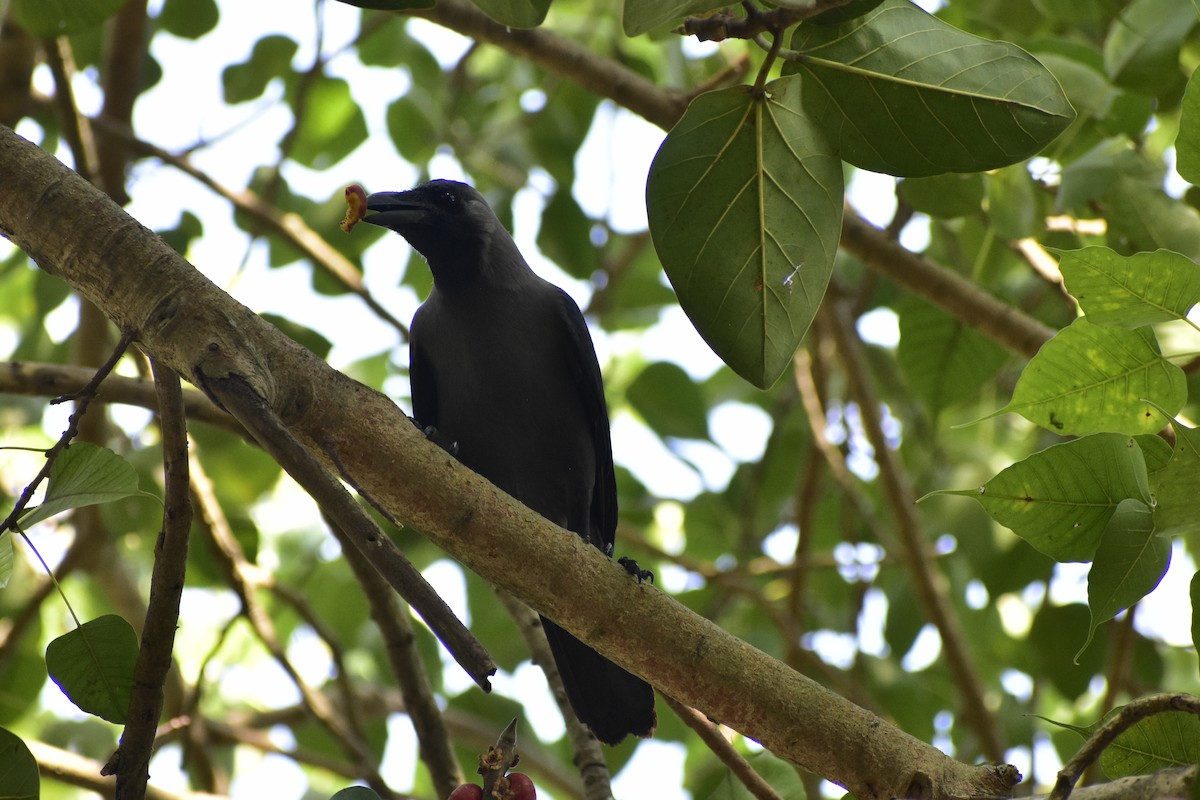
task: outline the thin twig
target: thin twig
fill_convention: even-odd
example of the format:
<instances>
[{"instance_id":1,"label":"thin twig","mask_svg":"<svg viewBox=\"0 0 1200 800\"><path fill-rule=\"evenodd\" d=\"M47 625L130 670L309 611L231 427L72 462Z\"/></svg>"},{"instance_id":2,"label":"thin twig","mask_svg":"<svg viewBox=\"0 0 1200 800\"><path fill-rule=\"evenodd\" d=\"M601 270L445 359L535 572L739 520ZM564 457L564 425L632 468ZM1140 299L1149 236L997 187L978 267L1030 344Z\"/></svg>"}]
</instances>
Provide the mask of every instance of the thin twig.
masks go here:
<instances>
[{"instance_id":1,"label":"thin twig","mask_svg":"<svg viewBox=\"0 0 1200 800\"><path fill-rule=\"evenodd\" d=\"M818 313L820 327L833 336L847 376L850 394L858 406L861 420L880 472L879 481L897 532L900 551L926 615L938 630L948 665L961 694L964 718L977 736L982 753L995 763L1003 763L1005 751L996 718L987 705L981 680L950 598L947 580L936 565L915 510L916 496L896 455L888 443L880 419L880 406L854 325L842 303L831 295Z\"/></svg>"},{"instance_id":2,"label":"thin twig","mask_svg":"<svg viewBox=\"0 0 1200 800\"><path fill-rule=\"evenodd\" d=\"M255 590L266 581L256 575L257 569L249 562L215 502L210 482L200 469L193 472L203 519L209 524L206 529L211 536L218 562L225 571L227 579L242 604L242 614L266 649L295 685L307 710L329 733L355 763L356 768L374 790L386 798L397 798L396 793L388 787L378 770L374 757L363 739L335 711L334 706L328 698L308 685L290 661L281 643L274 624L266 610L256 597ZM198 465L198 461L193 459L192 465Z\"/></svg>"},{"instance_id":3,"label":"thin twig","mask_svg":"<svg viewBox=\"0 0 1200 800\"><path fill-rule=\"evenodd\" d=\"M9 361L0 363L0 393L33 396L48 396L55 397L79 394L92 378L95 372L94 368L36 362ZM98 402L126 404L154 410L158 403L153 381L109 373L96 389L95 396ZM230 416L199 391L189 388L182 391L181 395L185 413L190 421L198 421L218 427L249 439L249 434Z\"/></svg>"},{"instance_id":4,"label":"thin twig","mask_svg":"<svg viewBox=\"0 0 1200 800\"><path fill-rule=\"evenodd\" d=\"M482 689L490 691L489 676L495 673L496 666L483 647L390 539L360 507L346 490L296 439L260 396L242 379L235 377L209 378L206 385L243 425L249 429L266 452L276 460L339 526L355 545L422 617L455 659Z\"/></svg>"},{"instance_id":5,"label":"thin twig","mask_svg":"<svg viewBox=\"0 0 1200 800\"><path fill-rule=\"evenodd\" d=\"M156 546L149 598L138 658L134 670L134 682L127 722L120 741L116 794L118 800L142 800L149 777L148 767L164 700L163 689L170 668L185 577L192 509L189 497L188 450L186 423L178 373L155 360L153 366L160 399L159 417L163 440L164 482L164 505L163 524Z\"/></svg>"},{"instance_id":6,"label":"thin twig","mask_svg":"<svg viewBox=\"0 0 1200 800\"><path fill-rule=\"evenodd\" d=\"M968 326L977 330L1008 349L1021 355L1032 356L1054 333L1049 327L998 299L968 279L908 250L848 208L844 215L841 244L846 250L859 258L870 268L937 306Z\"/></svg>"},{"instance_id":7,"label":"thin twig","mask_svg":"<svg viewBox=\"0 0 1200 800\"><path fill-rule=\"evenodd\" d=\"M719 726L709 721L702 713L671 698L664 695L664 699L686 725L698 734L704 743L744 786L752 796L761 800L782 800L781 796L771 787L721 733Z\"/></svg>"},{"instance_id":8,"label":"thin twig","mask_svg":"<svg viewBox=\"0 0 1200 800\"><path fill-rule=\"evenodd\" d=\"M420 757L428 770L438 797L446 797L465 780L444 720L435 700L432 684L419 653L407 606L400 601L389 585L341 530L327 519L332 531L342 547L343 556L351 568L367 599L372 617L382 636L391 668L404 700L404 705L416 731Z\"/></svg>"},{"instance_id":9,"label":"thin twig","mask_svg":"<svg viewBox=\"0 0 1200 800\"><path fill-rule=\"evenodd\" d=\"M547 29L519 29L509 28L494 21L467 0L441 0L431 8L405 11L411 16L424 18L474 39L495 45L551 72L567 78L597 95L611 99L619 105L663 128L670 128L686 109L686 98L681 92L664 89L635 71L576 42Z\"/></svg>"},{"instance_id":10,"label":"thin twig","mask_svg":"<svg viewBox=\"0 0 1200 800\"><path fill-rule=\"evenodd\" d=\"M529 650L532 660L543 672L564 720L573 755L573 761L582 780L584 800L608 800L612 797L610 772L601 746L598 740L576 716L570 706L563 683L547 641L538 614L506 591L496 590L497 597L513 619Z\"/></svg>"},{"instance_id":11,"label":"thin twig","mask_svg":"<svg viewBox=\"0 0 1200 800\"><path fill-rule=\"evenodd\" d=\"M218 183L212 176L196 167L185 157L173 153L141 139L127 126L100 117L92 120L96 128L125 141L140 155L152 157L178 169L204 185L255 220L266 229L277 235L338 281L349 291L357 295L373 313L396 330L402 340L407 341L409 336L408 326L393 315L372 295L365 285L360 269L309 226L299 214L282 212L262 197L249 189L235 190Z\"/></svg>"},{"instance_id":12,"label":"thin twig","mask_svg":"<svg viewBox=\"0 0 1200 800\"><path fill-rule=\"evenodd\" d=\"M61 452L67 448L78 431L78 427L91 401L96 395L98 386L113 369L135 337L133 331L125 331L106 362L98 368L86 385L75 394L59 397L51 401L52 404L73 400L77 402L75 411L70 415L67 428L56 443L46 453L46 461L42 468L21 494L9 515L0 524L0 535L7 531L15 529L16 522L25 510L39 485L49 474L55 460Z\"/></svg>"}]
</instances>

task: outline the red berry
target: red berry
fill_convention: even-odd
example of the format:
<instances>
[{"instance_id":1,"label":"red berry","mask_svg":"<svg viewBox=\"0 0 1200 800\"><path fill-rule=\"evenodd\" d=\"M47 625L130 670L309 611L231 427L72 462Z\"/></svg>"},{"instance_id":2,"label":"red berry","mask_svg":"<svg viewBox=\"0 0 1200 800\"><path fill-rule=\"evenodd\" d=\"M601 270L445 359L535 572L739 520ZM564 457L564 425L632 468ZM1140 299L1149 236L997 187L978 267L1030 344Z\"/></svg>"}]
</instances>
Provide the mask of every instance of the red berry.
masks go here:
<instances>
[{"instance_id":1,"label":"red berry","mask_svg":"<svg viewBox=\"0 0 1200 800\"><path fill-rule=\"evenodd\" d=\"M456 788L449 797L448 800L482 800L482 788L473 784L463 784Z\"/></svg>"},{"instance_id":2,"label":"red berry","mask_svg":"<svg viewBox=\"0 0 1200 800\"><path fill-rule=\"evenodd\" d=\"M511 800L536 800L536 792L534 784L527 774L520 773L511 773L507 776L509 781Z\"/></svg>"}]
</instances>

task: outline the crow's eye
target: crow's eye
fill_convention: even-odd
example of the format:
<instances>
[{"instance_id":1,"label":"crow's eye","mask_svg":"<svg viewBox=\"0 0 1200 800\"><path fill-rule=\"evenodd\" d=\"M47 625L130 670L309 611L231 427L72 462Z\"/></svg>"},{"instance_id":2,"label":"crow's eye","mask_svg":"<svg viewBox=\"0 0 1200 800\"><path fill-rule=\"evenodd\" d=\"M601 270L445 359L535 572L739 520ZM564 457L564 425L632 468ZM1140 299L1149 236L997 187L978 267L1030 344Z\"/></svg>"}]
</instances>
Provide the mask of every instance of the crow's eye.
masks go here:
<instances>
[{"instance_id":1,"label":"crow's eye","mask_svg":"<svg viewBox=\"0 0 1200 800\"><path fill-rule=\"evenodd\" d=\"M443 192L440 198L440 204L448 210L453 210L457 209L459 201L458 196L453 192L448 190Z\"/></svg>"}]
</instances>

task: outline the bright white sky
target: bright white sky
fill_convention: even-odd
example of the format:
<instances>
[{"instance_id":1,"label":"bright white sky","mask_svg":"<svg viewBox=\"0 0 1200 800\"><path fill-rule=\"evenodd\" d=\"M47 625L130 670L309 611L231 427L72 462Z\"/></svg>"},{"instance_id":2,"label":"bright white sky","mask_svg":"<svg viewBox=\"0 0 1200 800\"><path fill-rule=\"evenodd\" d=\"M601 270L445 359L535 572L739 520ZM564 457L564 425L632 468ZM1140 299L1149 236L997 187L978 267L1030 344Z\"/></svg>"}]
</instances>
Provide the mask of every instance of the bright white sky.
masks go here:
<instances>
[{"instance_id":1,"label":"bright white sky","mask_svg":"<svg viewBox=\"0 0 1200 800\"><path fill-rule=\"evenodd\" d=\"M221 101L221 68L247 58L255 42L266 33L284 33L300 43L297 65L311 64L317 31L309 7L282 0L242 3L221 0L221 26L197 43L156 35L153 50L167 70L161 83L137 103L135 127L143 137L173 151L222 134L220 142L196 153L193 162L228 187L244 187L257 167L277 162L276 143L291 122L278 85L268 88L267 100L227 108ZM205 234L188 255L194 265L252 309L296 317L335 343L330 359L336 367L400 345L395 331L363 311L357 298L319 296L311 290L307 263L269 270L263 243L254 244L234 225L227 204L181 173L151 162L137 166L132 179L130 213L151 228L171 227L186 209L204 220ZM660 496L685 502L702 490L724 487L737 463L759 458L768 432L768 420L758 408L728 403L715 409L710 422L716 444L689 443L684 451L690 467L631 415L621 413L612 420L615 457ZM608 105L599 114L577 162L576 198L590 215L605 216L617 230L645 229L644 180L664 132ZM347 57L332 62L330 71L348 79L367 116L370 138L336 168L316 173L289 163L284 174L295 190L316 197L339 195L346 184L359 181L371 191L409 187L418 172L399 158L388 137L383 113L407 88L407 78L395 70L365 69ZM596 334L600 358L639 347L647 360L673 360L698 379L708 376L720 363L676 308L644 337ZM616 780L618 797L690 798L682 788L683 750L677 746L649 741ZM367 253L362 266L371 292L401 319L410 319L420 300L398 282L408 252L399 237L386 237ZM1177 549L1176 564L1161 587L1142 604L1138 626L1177 644L1189 639L1178 609L1186 608L1189 565ZM538 175L517 199L515 238L536 269L568 290L583 305L590 289L539 257L535 244L538 211L551 183L548 176ZM262 758L239 763L234 798L300 798L304 788L303 778L285 758ZM875 590L868 594L860 639L818 633L810 644L828 661L843 663L855 647L875 655L887 652L881 634L887 600ZM557 737L562 725L538 670L527 667L496 679L497 691L521 696L530 712L529 722L542 736ZM893 211L893 178L859 173L849 186L850 201L874 222L885 223ZM279 499L258 511L259 523L278 532L310 526L318 515L310 500L284 488ZM394 719L386 775L403 791L412 779L414 740L406 718ZM340 50L357 32L358 9L328 1L323 18L326 53ZM297 700L288 683L270 666L246 671L258 701L283 704ZM446 560L431 567L428 575L465 619L464 585L457 566ZM1062 567L1049 592L1057 602L1086 600L1086 566ZM419 20L413 22L440 60L454 61L467 41ZM235 612L201 592L185 596L185 621L222 621ZM290 646L317 682L329 669L329 659L315 638L298 635ZM894 346L898 336L894 315L884 311L862 321L863 335L882 346ZM938 637L927 630L904 664L917 670L939 657ZM168 748L151 767L156 784L182 786ZM769 552L787 562L796 532L784 530L769 539ZM86 77L75 88L85 111L95 111L100 95ZM878 560L873 548L847 548L838 554L847 565ZM1006 624L1020 631L1030 623L1023 605L1012 602L1005 611ZM73 327L76 311L69 303L50 323L64 337ZM1051 775L1059 766L1049 746L1037 750L1038 775ZM433 171L438 177L465 177L453 158L440 156ZM918 223L906 230L906 245L921 250L928 230ZM45 698L55 711L68 715L74 711L52 686ZM677 569L659 576L666 588L680 589L688 577ZM446 671L448 689L466 688L468 682L452 664ZM1013 672L1005 681L1013 692L1028 692L1027 679ZM1013 751L1011 761L1028 773L1029 752ZM0 356L11 350L13 333L0 330ZM129 425L142 425L146 415L126 409ZM668 505L659 516L668 524L679 515ZM51 90L44 68L36 77L42 89ZM396 396L406 396L406 386L388 386ZM61 427L57 418L46 425L54 436ZM17 129L38 139L29 122Z\"/></svg>"}]
</instances>

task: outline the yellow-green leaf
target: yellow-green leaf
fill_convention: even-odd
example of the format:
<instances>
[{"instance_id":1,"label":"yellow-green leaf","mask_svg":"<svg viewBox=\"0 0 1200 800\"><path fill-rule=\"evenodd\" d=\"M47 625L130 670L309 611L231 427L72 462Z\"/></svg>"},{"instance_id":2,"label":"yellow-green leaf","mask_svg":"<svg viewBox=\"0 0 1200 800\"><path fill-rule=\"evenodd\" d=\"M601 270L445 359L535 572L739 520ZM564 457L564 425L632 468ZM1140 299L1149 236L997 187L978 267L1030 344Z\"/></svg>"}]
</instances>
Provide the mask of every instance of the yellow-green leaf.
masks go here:
<instances>
[{"instance_id":1,"label":"yellow-green leaf","mask_svg":"<svg viewBox=\"0 0 1200 800\"><path fill-rule=\"evenodd\" d=\"M1094 325L1085 318L1079 318L1045 344L1023 370L1009 403L991 416L1014 411L1050 431L1064 435L1112 431L1128 434L1152 433L1162 426L1162 417L1146 401L1159 406L1170 416L1178 412L1187 398L1185 377L1181 369L1162 357L1152 330L1148 326L1134 330Z\"/></svg>"},{"instance_id":2,"label":"yellow-green leaf","mask_svg":"<svg viewBox=\"0 0 1200 800\"><path fill-rule=\"evenodd\" d=\"M1095 324L1131 328L1185 318L1193 305L1200 301L1200 267L1183 255L1166 250L1123 256L1106 247L1095 246L1061 253L1060 268L1067 289L1078 301L1089 321Z\"/></svg>"}]
</instances>

